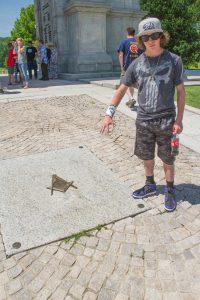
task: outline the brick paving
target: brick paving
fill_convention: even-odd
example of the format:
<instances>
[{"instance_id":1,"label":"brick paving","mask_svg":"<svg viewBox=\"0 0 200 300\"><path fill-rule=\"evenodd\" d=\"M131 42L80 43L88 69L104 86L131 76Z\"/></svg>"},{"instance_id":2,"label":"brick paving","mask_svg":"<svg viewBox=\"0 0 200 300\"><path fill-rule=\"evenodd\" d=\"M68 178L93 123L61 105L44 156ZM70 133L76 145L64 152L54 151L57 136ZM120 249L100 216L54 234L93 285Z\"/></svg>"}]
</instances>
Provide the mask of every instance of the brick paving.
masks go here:
<instances>
[{"instance_id":1,"label":"brick paving","mask_svg":"<svg viewBox=\"0 0 200 300\"><path fill-rule=\"evenodd\" d=\"M149 211L132 218L127 218L107 226L99 231L92 232L91 236L83 236L77 241L60 241L34 249L6 258L2 236L0 236L0 300L9 299L29 300L34 299L66 300L73 299L96 300L138 300L142 299L149 300L174 300L178 299L189 300L195 300L200 299L200 199L199 192L200 166L199 155L188 148L182 146L176 165L176 178L178 205L177 210L172 213L166 213L163 208L163 198L164 176L160 160L156 159L155 177L158 185L159 194L147 200L151 207ZM114 172L118 174L133 189L144 184L143 165L133 154L133 150L135 131L134 120L119 112L116 115L116 126L113 132L106 136L100 136L99 129L106 106L85 94L77 96L73 96L33 99L0 104L1 115L0 120L0 159L6 159L80 145L85 145Z\"/></svg>"}]
</instances>

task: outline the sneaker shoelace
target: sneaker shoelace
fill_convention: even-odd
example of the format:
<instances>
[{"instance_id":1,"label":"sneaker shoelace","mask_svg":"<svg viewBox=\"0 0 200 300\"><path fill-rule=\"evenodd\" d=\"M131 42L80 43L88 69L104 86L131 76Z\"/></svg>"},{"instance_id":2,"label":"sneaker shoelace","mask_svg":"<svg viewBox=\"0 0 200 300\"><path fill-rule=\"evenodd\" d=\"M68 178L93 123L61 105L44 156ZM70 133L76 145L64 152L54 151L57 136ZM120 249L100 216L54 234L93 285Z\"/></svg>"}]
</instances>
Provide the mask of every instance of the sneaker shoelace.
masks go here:
<instances>
[{"instance_id":1,"label":"sneaker shoelace","mask_svg":"<svg viewBox=\"0 0 200 300\"><path fill-rule=\"evenodd\" d=\"M146 192L151 191L153 190L149 187L151 186L147 184L141 189L141 192L145 192L143 193L146 194Z\"/></svg>"}]
</instances>

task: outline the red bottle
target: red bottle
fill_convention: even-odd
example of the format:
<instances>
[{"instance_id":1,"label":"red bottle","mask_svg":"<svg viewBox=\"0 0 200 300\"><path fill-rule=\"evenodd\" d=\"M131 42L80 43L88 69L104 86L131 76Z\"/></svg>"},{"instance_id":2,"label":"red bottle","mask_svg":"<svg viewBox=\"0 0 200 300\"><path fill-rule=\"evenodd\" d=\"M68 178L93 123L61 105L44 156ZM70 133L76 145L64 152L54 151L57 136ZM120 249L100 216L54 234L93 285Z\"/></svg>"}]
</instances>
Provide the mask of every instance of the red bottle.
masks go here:
<instances>
[{"instance_id":1,"label":"red bottle","mask_svg":"<svg viewBox=\"0 0 200 300\"><path fill-rule=\"evenodd\" d=\"M171 153L173 156L177 156L179 153L179 137L177 133L173 132L172 134L171 141Z\"/></svg>"}]
</instances>

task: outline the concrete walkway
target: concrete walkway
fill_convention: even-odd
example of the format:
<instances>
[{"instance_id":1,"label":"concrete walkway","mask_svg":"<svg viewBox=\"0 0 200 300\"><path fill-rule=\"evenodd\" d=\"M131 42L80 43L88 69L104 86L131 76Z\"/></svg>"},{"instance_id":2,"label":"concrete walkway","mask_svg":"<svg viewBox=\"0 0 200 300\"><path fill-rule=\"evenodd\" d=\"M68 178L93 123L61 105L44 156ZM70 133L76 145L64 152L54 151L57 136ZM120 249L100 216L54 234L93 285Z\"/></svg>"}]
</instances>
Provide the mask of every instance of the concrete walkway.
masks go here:
<instances>
[{"instance_id":1,"label":"concrete walkway","mask_svg":"<svg viewBox=\"0 0 200 300\"><path fill-rule=\"evenodd\" d=\"M129 217L102 227L98 227L89 234L83 233L75 238L68 241L58 241L30 250L19 253L11 257L6 257L4 245L4 237L0 234L0 300L29 300L33 299L70 300L199 300L200 290L200 220L200 190L199 186L200 172L199 148L200 118L200 111L186 106L184 121L184 132L180 137L181 143L180 152L176 164L176 184L178 205L176 211L172 213L165 213L163 206L163 191L165 182L161 161L156 158L155 175L158 191L156 195L145 200L150 209L134 217ZM133 154L133 147L135 140L135 124L136 112L128 109L125 104L128 97L124 97L116 115L116 127L112 133L106 136L100 136L99 129L102 118L113 94L113 89L104 86L56 80L46 82L32 81L30 89L24 90L16 86L6 90L4 95L0 95L0 160L11 161L12 158L20 159L35 154L84 145L132 190L141 187L144 183L143 165ZM30 206L30 215L34 207ZM0 201L5 201L1 194ZM6 80L2 78L4 87ZM90 207L91 215L92 219L92 207Z\"/></svg>"},{"instance_id":2,"label":"concrete walkway","mask_svg":"<svg viewBox=\"0 0 200 300\"><path fill-rule=\"evenodd\" d=\"M85 93L107 105L109 105L115 90L119 84L119 79L108 78L103 80L101 79L97 80L85 79L79 82L75 81L57 80L52 80L48 82L32 81L28 90L19 89L14 86L8 89L6 85L6 80L5 76L1 76L2 80L2 84L5 88L5 94L0 96L0 102L21 100L21 99L26 97L30 98L45 97L53 96L74 95ZM200 153L200 109L194 108L186 105L183 122L184 130L180 137L180 142L185 146L199 153ZM126 107L125 102L129 99L125 96L117 110L136 120L137 110L132 111ZM193 81L186 81L184 85L193 85ZM195 81L195 85L200 85L200 81ZM137 90L135 90L135 98L137 98ZM135 108L137 109L137 103Z\"/></svg>"}]
</instances>

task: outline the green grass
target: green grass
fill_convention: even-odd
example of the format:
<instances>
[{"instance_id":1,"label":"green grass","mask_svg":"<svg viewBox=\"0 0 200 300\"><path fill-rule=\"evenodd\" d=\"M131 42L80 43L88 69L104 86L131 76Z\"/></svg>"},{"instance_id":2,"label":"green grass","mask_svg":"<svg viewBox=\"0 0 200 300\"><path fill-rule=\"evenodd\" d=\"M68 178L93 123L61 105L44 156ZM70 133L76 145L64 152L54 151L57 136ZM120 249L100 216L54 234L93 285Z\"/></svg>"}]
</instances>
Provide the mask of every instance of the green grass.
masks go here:
<instances>
[{"instance_id":1,"label":"green grass","mask_svg":"<svg viewBox=\"0 0 200 300\"><path fill-rule=\"evenodd\" d=\"M186 94L186 104L193 107L198 108L200 109L200 86L185 86Z\"/></svg>"},{"instance_id":2,"label":"green grass","mask_svg":"<svg viewBox=\"0 0 200 300\"><path fill-rule=\"evenodd\" d=\"M0 74L7 74L7 68L1 67L0 68Z\"/></svg>"},{"instance_id":3,"label":"green grass","mask_svg":"<svg viewBox=\"0 0 200 300\"><path fill-rule=\"evenodd\" d=\"M98 225L94 228L88 230L84 230L80 232L74 234L66 238L65 241L67 243L72 240L73 240L73 244L75 244L81 237L85 236L89 237L91 236L93 231L98 230L96 231L100 231L102 228L107 229L106 224L101 224L103 225Z\"/></svg>"},{"instance_id":4,"label":"green grass","mask_svg":"<svg viewBox=\"0 0 200 300\"><path fill-rule=\"evenodd\" d=\"M196 63L192 65L189 65L188 69L200 69L200 62L198 63Z\"/></svg>"}]
</instances>

